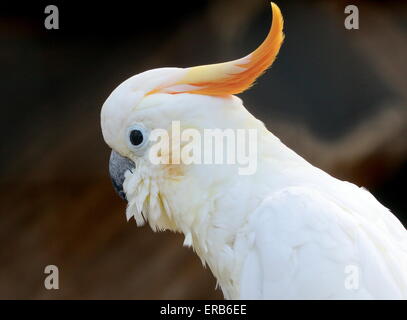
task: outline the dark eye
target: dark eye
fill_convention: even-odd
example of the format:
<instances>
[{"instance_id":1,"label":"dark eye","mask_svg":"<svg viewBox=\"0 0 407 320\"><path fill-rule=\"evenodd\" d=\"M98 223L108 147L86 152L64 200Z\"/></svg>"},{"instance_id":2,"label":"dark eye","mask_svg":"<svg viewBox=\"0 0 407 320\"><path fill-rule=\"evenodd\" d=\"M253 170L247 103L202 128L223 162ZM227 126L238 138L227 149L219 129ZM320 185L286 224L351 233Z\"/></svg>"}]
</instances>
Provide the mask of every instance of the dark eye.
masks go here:
<instances>
[{"instance_id":1,"label":"dark eye","mask_svg":"<svg viewBox=\"0 0 407 320\"><path fill-rule=\"evenodd\" d=\"M143 134L140 130L134 129L130 131L129 138L132 145L137 146L138 146L143 143Z\"/></svg>"},{"instance_id":2,"label":"dark eye","mask_svg":"<svg viewBox=\"0 0 407 320\"><path fill-rule=\"evenodd\" d=\"M136 155L140 155L144 154L145 148L143 148L147 145L149 136L149 132L143 124L136 123L131 126L127 128L125 137L128 146L132 152L138 154Z\"/></svg>"}]
</instances>

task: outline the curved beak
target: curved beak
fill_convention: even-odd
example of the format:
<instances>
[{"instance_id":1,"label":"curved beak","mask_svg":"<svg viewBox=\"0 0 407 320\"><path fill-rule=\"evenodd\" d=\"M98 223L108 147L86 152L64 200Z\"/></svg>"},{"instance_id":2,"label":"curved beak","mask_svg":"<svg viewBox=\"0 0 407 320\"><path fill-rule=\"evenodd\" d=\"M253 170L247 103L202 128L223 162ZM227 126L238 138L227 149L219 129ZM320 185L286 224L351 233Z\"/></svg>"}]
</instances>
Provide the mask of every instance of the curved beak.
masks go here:
<instances>
[{"instance_id":1,"label":"curved beak","mask_svg":"<svg viewBox=\"0 0 407 320\"><path fill-rule=\"evenodd\" d=\"M112 150L109 161L109 172L114 189L119 196L124 200L127 201L125 191L124 193L123 187L124 179L125 179L124 175L127 170L133 171L135 169L135 165L133 161L127 158L123 157L119 154Z\"/></svg>"}]
</instances>

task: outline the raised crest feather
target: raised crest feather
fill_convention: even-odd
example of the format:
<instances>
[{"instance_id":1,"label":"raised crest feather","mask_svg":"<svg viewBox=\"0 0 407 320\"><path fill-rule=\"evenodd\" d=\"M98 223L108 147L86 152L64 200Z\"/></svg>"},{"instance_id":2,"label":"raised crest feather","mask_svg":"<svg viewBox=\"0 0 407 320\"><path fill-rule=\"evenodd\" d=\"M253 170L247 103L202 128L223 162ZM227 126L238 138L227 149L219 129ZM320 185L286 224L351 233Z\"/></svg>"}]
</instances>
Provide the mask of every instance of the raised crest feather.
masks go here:
<instances>
[{"instance_id":1,"label":"raised crest feather","mask_svg":"<svg viewBox=\"0 0 407 320\"><path fill-rule=\"evenodd\" d=\"M263 74L266 69L272 65L278 53L284 38L283 29L283 18L280 10L276 4L271 3L272 11L272 25L266 38L262 44L253 52L243 58L227 62L187 68L184 76L176 82L153 90L149 94L158 92L173 93L189 93L220 96L236 94L240 93L250 88L257 78Z\"/></svg>"}]
</instances>

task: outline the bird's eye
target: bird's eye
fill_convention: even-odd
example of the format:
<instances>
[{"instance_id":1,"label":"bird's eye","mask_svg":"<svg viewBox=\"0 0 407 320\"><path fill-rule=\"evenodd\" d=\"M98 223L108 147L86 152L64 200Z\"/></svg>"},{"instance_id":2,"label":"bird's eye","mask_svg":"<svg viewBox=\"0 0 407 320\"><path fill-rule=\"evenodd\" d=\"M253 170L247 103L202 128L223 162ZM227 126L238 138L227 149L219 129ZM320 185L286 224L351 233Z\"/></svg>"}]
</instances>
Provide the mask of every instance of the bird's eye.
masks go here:
<instances>
[{"instance_id":1,"label":"bird's eye","mask_svg":"<svg viewBox=\"0 0 407 320\"><path fill-rule=\"evenodd\" d=\"M143 126L139 124L135 124L127 129L127 135L128 145L134 150L140 150L146 143L148 139L148 133L147 129Z\"/></svg>"},{"instance_id":2,"label":"bird's eye","mask_svg":"<svg viewBox=\"0 0 407 320\"><path fill-rule=\"evenodd\" d=\"M140 130L134 129L130 131L130 134L129 138L132 145L137 146L141 144L142 144L143 140L143 134Z\"/></svg>"}]
</instances>

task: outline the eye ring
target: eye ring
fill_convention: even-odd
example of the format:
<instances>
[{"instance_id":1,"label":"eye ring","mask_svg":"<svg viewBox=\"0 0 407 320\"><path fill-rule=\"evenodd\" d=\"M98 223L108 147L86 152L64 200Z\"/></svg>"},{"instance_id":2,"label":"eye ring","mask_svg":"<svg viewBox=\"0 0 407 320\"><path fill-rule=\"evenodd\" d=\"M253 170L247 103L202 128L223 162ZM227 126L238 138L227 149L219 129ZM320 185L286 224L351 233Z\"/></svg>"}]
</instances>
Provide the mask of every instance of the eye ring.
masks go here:
<instances>
[{"instance_id":1,"label":"eye ring","mask_svg":"<svg viewBox=\"0 0 407 320\"><path fill-rule=\"evenodd\" d=\"M140 150L147 144L148 140L149 133L148 131L143 125L139 124L135 124L131 126L126 130L126 137L127 143L130 148L135 151L139 151Z\"/></svg>"}]
</instances>

